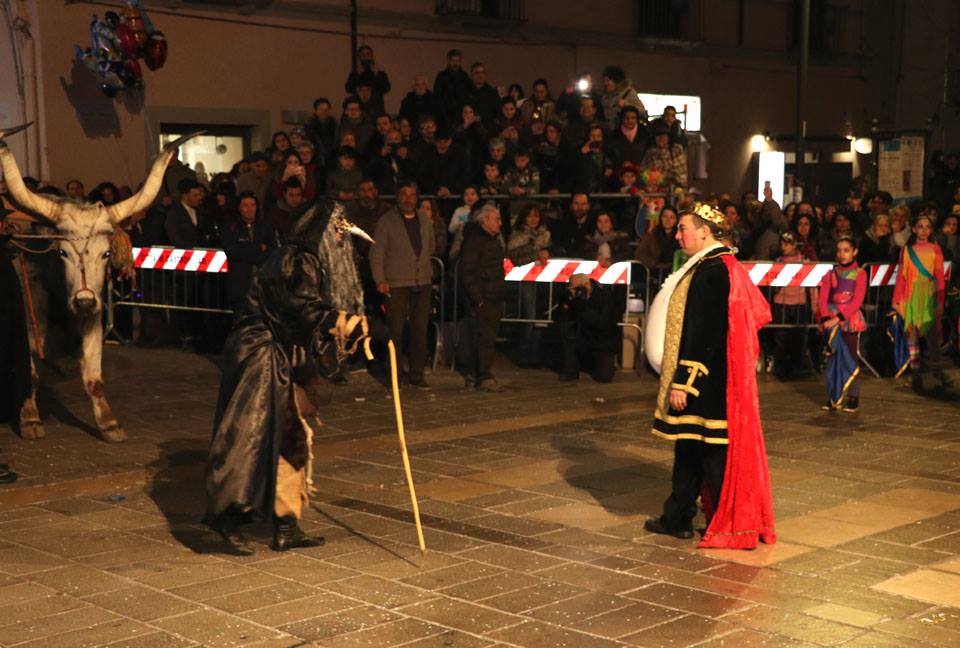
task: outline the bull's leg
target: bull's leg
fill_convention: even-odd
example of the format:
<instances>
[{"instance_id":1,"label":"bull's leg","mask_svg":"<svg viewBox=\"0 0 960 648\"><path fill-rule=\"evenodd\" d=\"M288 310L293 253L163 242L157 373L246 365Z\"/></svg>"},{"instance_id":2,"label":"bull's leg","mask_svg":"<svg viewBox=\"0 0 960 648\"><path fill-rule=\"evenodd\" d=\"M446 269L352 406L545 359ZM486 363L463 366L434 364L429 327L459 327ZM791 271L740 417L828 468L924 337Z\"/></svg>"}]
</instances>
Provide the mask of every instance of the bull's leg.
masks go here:
<instances>
[{"instance_id":1,"label":"bull's leg","mask_svg":"<svg viewBox=\"0 0 960 648\"><path fill-rule=\"evenodd\" d=\"M31 394L24 402L21 408L19 423L19 429L21 437L27 439L41 438L45 436L45 430L40 419L39 412L37 405L37 395L39 384L39 375L35 359L31 353Z\"/></svg>"},{"instance_id":2,"label":"bull's leg","mask_svg":"<svg viewBox=\"0 0 960 648\"><path fill-rule=\"evenodd\" d=\"M96 423L102 439L108 442L123 442L128 436L114 416L105 396L101 372L101 364L103 344L103 331L98 318L83 328L83 337L81 363L81 370L84 387L92 402Z\"/></svg>"}]
</instances>

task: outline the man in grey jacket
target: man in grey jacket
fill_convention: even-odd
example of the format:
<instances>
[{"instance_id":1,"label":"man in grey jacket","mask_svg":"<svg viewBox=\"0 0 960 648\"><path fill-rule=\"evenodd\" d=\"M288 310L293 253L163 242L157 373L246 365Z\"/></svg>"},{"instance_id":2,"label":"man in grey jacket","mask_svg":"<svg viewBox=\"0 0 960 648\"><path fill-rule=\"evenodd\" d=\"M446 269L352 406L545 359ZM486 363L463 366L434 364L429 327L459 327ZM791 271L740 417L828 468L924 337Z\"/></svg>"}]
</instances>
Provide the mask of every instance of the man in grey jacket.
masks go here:
<instances>
[{"instance_id":1,"label":"man in grey jacket","mask_svg":"<svg viewBox=\"0 0 960 648\"><path fill-rule=\"evenodd\" d=\"M398 353L402 353L405 327L409 322L409 333L407 353L407 374L409 383L421 389L430 389L424 378L427 332L432 294L432 269L431 258L435 245L432 221L429 217L417 212L417 188L412 182L400 184L397 191L397 206L386 212L377 223L374 235L375 242L370 249L370 267L379 292L384 295L391 338L397 347Z\"/></svg>"}]
</instances>

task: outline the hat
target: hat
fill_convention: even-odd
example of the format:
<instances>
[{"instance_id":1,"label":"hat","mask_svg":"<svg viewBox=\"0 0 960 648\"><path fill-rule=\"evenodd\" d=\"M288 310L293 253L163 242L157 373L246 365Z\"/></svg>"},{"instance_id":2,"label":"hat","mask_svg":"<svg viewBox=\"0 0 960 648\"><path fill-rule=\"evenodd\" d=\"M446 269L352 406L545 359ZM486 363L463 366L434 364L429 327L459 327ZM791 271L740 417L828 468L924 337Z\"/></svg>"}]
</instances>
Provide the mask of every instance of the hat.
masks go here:
<instances>
[{"instance_id":1,"label":"hat","mask_svg":"<svg viewBox=\"0 0 960 648\"><path fill-rule=\"evenodd\" d=\"M797 244L797 237L793 232L787 231L780 234L780 241L790 244Z\"/></svg>"}]
</instances>

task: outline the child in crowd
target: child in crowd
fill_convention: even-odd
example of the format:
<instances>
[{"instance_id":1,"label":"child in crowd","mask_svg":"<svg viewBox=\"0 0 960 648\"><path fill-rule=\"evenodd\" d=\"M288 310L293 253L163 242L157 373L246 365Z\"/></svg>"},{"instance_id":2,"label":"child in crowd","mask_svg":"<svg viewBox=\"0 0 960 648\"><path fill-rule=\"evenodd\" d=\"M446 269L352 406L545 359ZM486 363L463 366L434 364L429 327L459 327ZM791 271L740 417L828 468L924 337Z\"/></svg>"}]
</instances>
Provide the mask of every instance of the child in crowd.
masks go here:
<instances>
[{"instance_id":1,"label":"child in crowd","mask_svg":"<svg viewBox=\"0 0 960 648\"><path fill-rule=\"evenodd\" d=\"M828 367L825 373L828 399L821 409L830 411L841 409L845 412L856 412L859 406L859 338L866 325L861 309L867 290L867 273L856 264L857 249L856 240L845 235L839 238L836 244L836 266L822 280L819 288L818 315L820 329L827 338Z\"/></svg>"},{"instance_id":2,"label":"child in crowd","mask_svg":"<svg viewBox=\"0 0 960 648\"><path fill-rule=\"evenodd\" d=\"M504 180L501 175L499 165L494 161L488 161L484 166L484 179L481 184L480 193L484 195L496 195L505 193L505 185Z\"/></svg>"},{"instance_id":3,"label":"child in crowd","mask_svg":"<svg viewBox=\"0 0 960 648\"><path fill-rule=\"evenodd\" d=\"M637 167L632 163L628 161L622 164L619 174L621 187L619 192L625 194L636 195L642 191L637 185L638 176Z\"/></svg>"},{"instance_id":4,"label":"child in crowd","mask_svg":"<svg viewBox=\"0 0 960 648\"><path fill-rule=\"evenodd\" d=\"M780 328L774 332L774 367L779 378L790 379L802 372L811 368L807 358L806 330L795 328ZM777 290L773 297L773 324L799 325L810 322L810 314L808 296L808 289L800 286L786 286ZM788 231L780 234L780 256L775 259L779 263L802 263L811 261L800 252L798 236L793 232Z\"/></svg>"},{"instance_id":5,"label":"child in crowd","mask_svg":"<svg viewBox=\"0 0 960 648\"><path fill-rule=\"evenodd\" d=\"M909 351L911 378L910 385L915 389L922 389L920 353L920 338L924 339L930 367L942 386L946 386L950 382L940 367L940 354L941 324L944 312L945 292L944 259L940 246L931 240L934 232L934 220L928 213L922 213L916 219L912 228L913 234L901 252L892 305L897 314L902 318Z\"/></svg>"},{"instance_id":6,"label":"child in crowd","mask_svg":"<svg viewBox=\"0 0 960 648\"><path fill-rule=\"evenodd\" d=\"M514 154L514 165L505 173L503 181L506 192L514 196L524 196L539 193L540 187L540 174L536 167L531 164L529 154L526 149L517 149Z\"/></svg>"},{"instance_id":7,"label":"child in crowd","mask_svg":"<svg viewBox=\"0 0 960 648\"><path fill-rule=\"evenodd\" d=\"M479 200L479 192L475 186L471 185L465 188L463 192L463 204L455 209L452 215L448 228L449 235L452 237L456 235L471 218L474 207Z\"/></svg>"},{"instance_id":8,"label":"child in crowd","mask_svg":"<svg viewBox=\"0 0 960 648\"><path fill-rule=\"evenodd\" d=\"M354 199L357 195L363 176L362 171L356 167L357 152L353 147L343 146L338 152L338 167L327 177L327 195L344 202Z\"/></svg>"}]
</instances>

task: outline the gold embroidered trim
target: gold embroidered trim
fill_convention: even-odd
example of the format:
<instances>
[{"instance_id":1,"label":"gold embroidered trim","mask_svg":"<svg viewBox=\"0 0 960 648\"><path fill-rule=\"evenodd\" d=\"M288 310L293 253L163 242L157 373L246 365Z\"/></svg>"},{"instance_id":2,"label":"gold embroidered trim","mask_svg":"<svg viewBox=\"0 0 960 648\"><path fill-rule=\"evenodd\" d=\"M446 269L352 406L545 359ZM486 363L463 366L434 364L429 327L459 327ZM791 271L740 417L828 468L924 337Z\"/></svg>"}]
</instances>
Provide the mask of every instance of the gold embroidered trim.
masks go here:
<instances>
[{"instance_id":1,"label":"gold embroidered trim","mask_svg":"<svg viewBox=\"0 0 960 648\"><path fill-rule=\"evenodd\" d=\"M691 372L691 377L686 384L671 383L671 388L676 390L683 391L697 397L700 395L700 391L691 385L695 377L695 373Z\"/></svg>"},{"instance_id":2,"label":"gold embroidered trim","mask_svg":"<svg viewBox=\"0 0 960 648\"><path fill-rule=\"evenodd\" d=\"M657 402L659 411L666 411L671 384L678 365L679 346L682 333L686 302L690 284L699 264L706 260L734 253L729 248L719 247L706 254L691 267L676 286L668 304L664 337L664 350L661 369L659 389Z\"/></svg>"},{"instance_id":3,"label":"gold embroidered trim","mask_svg":"<svg viewBox=\"0 0 960 648\"><path fill-rule=\"evenodd\" d=\"M693 425L698 425L708 429L713 429L718 430L723 429L727 429L729 423L724 419L708 419L694 415L684 415L676 416L664 413L662 409L658 407L655 413L655 418L672 425L682 425L686 424Z\"/></svg>"},{"instance_id":4,"label":"gold embroidered trim","mask_svg":"<svg viewBox=\"0 0 960 648\"><path fill-rule=\"evenodd\" d=\"M669 440L696 440L715 445L729 445L729 440L726 438L717 438L690 433L684 433L672 434L664 433L653 428L652 433L656 436Z\"/></svg>"},{"instance_id":5,"label":"gold embroidered trim","mask_svg":"<svg viewBox=\"0 0 960 648\"><path fill-rule=\"evenodd\" d=\"M667 411L669 390L677 367L680 342L682 334L686 300L696 265L677 284L668 304L664 337L664 351L661 369L657 411Z\"/></svg>"},{"instance_id":6,"label":"gold embroidered trim","mask_svg":"<svg viewBox=\"0 0 960 648\"><path fill-rule=\"evenodd\" d=\"M697 371L705 376L709 375L709 371L706 366L699 362L690 360L683 359L679 360L679 366L685 366Z\"/></svg>"}]
</instances>

